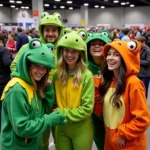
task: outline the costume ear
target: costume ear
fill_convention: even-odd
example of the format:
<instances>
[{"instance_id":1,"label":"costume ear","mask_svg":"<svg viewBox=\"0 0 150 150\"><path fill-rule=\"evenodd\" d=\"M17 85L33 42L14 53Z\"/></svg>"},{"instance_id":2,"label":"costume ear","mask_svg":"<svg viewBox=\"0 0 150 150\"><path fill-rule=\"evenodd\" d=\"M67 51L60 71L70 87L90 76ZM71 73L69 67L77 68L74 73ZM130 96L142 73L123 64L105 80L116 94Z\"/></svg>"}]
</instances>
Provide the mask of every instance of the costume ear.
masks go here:
<instances>
[{"instance_id":1,"label":"costume ear","mask_svg":"<svg viewBox=\"0 0 150 150\"><path fill-rule=\"evenodd\" d=\"M87 31L83 29L79 29L77 32L84 41L86 41L86 40L88 37Z\"/></svg>"},{"instance_id":2,"label":"costume ear","mask_svg":"<svg viewBox=\"0 0 150 150\"><path fill-rule=\"evenodd\" d=\"M40 19L44 18L44 17L49 15L49 13L47 12L42 12L40 16Z\"/></svg>"},{"instance_id":3,"label":"costume ear","mask_svg":"<svg viewBox=\"0 0 150 150\"><path fill-rule=\"evenodd\" d=\"M52 15L56 16L60 21L62 18L62 17L60 13L56 12Z\"/></svg>"}]
</instances>

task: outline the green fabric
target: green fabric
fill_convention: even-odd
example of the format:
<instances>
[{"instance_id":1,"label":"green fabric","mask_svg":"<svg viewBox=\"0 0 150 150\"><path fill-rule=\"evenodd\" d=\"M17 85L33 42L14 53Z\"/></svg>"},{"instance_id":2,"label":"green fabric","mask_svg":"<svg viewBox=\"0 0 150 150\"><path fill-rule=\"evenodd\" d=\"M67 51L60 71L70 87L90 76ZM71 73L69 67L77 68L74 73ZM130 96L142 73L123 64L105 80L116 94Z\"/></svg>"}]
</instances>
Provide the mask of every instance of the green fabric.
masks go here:
<instances>
[{"instance_id":1,"label":"green fabric","mask_svg":"<svg viewBox=\"0 0 150 150\"><path fill-rule=\"evenodd\" d=\"M91 115L92 111L93 111L94 99L94 88L93 88L94 86L93 77L90 71L86 70L82 72L82 82L81 80L82 87L81 104L82 105L78 107L73 109L69 108L63 108L65 109L57 108L57 112L58 111L66 116L68 124L69 123L71 123L80 121L84 120ZM57 72L55 72L53 78L53 83L55 83L57 79L57 74L58 76ZM71 93L70 94L71 96Z\"/></svg>"},{"instance_id":2,"label":"green fabric","mask_svg":"<svg viewBox=\"0 0 150 150\"><path fill-rule=\"evenodd\" d=\"M87 57L87 47L85 42L88 36L86 31L84 29L80 29L77 31L72 31L70 28L70 31L67 27L67 29L63 29L61 35L62 36L60 40L58 41L56 49L56 56L57 60L59 59L60 55L60 48L62 47L71 48L79 51L83 51L84 52L85 60L86 58L86 63L88 62Z\"/></svg>"},{"instance_id":3,"label":"green fabric","mask_svg":"<svg viewBox=\"0 0 150 150\"><path fill-rule=\"evenodd\" d=\"M65 116L56 112L49 114L44 114L46 110L50 109L54 102L55 96L53 88L51 84L47 85L44 91L45 97L42 101L40 98L37 91L35 91L34 96L31 101L31 104L29 104L27 90L23 88L23 87L20 83L16 83L7 90L4 96L2 111L2 119L1 142L1 150L41 150L41 135L47 128L66 123ZM26 53L22 53L18 61L16 71L12 72L12 76L20 78L30 85L33 85L28 73L27 64L28 60L34 63L37 63L41 65L45 66L49 68L54 68L54 57L50 49L54 46L51 44L45 45L47 44L41 44L40 40L34 39L30 41L30 42L26 48L28 49Z\"/></svg>"},{"instance_id":4,"label":"green fabric","mask_svg":"<svg viewBox=\"0 0 150 150\"><path fill-rule=\"evenodd\" d=\"M56 127L56 146L56 150L90 150L92 149L93 139L93 128L91 118L86 118L88 119L79 122L75 122L71 124L67 124L62 126L61 125Z\"/></svg>"},{"instance_id":5,"label":"green fabric","mask_svg":"<svg viewBox=\"0 0 150 150\"><path fill-rule=\"evenodd\" d=\"M98 33L100 33L106 36L110 39L111 39L111 35L109 31L107 30L102 30Z\"/></svg>"}]
</instances>

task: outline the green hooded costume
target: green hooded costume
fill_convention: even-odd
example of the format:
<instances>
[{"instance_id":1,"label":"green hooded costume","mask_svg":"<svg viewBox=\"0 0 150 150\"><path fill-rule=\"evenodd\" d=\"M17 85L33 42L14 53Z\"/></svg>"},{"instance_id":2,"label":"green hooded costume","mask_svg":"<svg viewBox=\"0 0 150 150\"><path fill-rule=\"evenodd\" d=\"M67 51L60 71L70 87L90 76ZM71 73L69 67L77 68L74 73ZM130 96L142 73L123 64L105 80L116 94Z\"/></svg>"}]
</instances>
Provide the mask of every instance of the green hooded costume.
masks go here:
<instances>
[{"instance_id":1,"label":"green hooded costume","mask_svg":"<svg viewBox=\"0 0 150 150\"><path fill-rule=\"evenodd\" d=\"M29 74L29 64L38 64L46 67L50 69L55 67L54 62L54 57L51 51L54 47L52 44L43 44L37 39L32 39L26 48L26 52L21 54L16 67L16 71L12 72L11 76L13 77L6 86L2 95L1 100L3 100L2 117L1 143L1 149L4 150L41 150L41 136L44 131L48 128L57 125L66 123L64 122L65 117L57 112L48 115L44 112L51 108L55 98L54 90L53 89L52 84L47 84L44 90L45 98L43 99L40 98L39 94L34 85Z\"/></svg>"},{"instance_id":2,"label":"green hooded costume","mask_svg":"<svg viewBox=\"0 0 150 150\"><path fill-rule=\"evenodd\" d=\"M86 40L88 52L88 65L89 69L92 73L94 77L95 84L95 88L98 88L96 82L96 78L99 77L100 77L101 73L102 66L99 66L95 64L92 57L90 53L90 45L91 41L98 40L99 40L105 43L105 44L110 43L110 39L106 36L105 35L104 33L92 33L94 34L90 34L87 40ZM104 145L105 133L103 117L100 117L96 116L93 112L92 117L94 129L94 140L96 144L98 150L102 150L104 149Z\"/></svg>"},{"instance_id":3,"label":"green hooded costume","mask_svg":"<svg viewBox=\"0 0 150 150\"><path fill-rule=\"evenodd\" d=\"M63 86L58 77L58 71L56 70L53 77L53 82L56 94L57 110L58 111L66 115L67 121L67 125L57 126L56 129L56 149L59 150L91 150L92 146L93 138L93 128L91 118L91 114L93 110L94 100L94 86L93 77L91 73L88 69L86 69L82 71L82 78L78 87L75 88L73 85L73 79L75 73L77 73L73 71L72 73L68 74L68 81L67 85ZM87 49L85 41L87 37L87 32L83 29L77 31L73 31L68 29L64 29L63 31L62 29L62 38L59 40L56 51L56 57L59 61L60 56L62 55L61 51L62 47L69 48L79 51L83 52L84 57L85 59L84 61L86 64L87 60Z\"/></svg>"},{"instance_id":4,"label":"green hooded costume","mask_svg":"<svg viewBox=\"0 0 150 150\"><path fill-rule=\"evenodd\" d=\"M48 25L57 26L59 29L59 36L60 34L60 33L63 28L63 27L62 23L60 19L61 19L61 15L58 13L57 12L52 15L48 15L50 14L47 12L42 12L41 14L41 18L39 22L38 28L40 36L40 39L42 43L46 43L45 39L44 41L43 32L43 27L44 25ZM26 46L29 44L25 44L19 51L15 57L15 58L12 63L10 67L12 72L13 71L16 69L16 63L18 60L22 52L24 52L26 50ZM56 44L58 40L57 40L55 44L56 47Z\"/></svg>"}]
</instances>

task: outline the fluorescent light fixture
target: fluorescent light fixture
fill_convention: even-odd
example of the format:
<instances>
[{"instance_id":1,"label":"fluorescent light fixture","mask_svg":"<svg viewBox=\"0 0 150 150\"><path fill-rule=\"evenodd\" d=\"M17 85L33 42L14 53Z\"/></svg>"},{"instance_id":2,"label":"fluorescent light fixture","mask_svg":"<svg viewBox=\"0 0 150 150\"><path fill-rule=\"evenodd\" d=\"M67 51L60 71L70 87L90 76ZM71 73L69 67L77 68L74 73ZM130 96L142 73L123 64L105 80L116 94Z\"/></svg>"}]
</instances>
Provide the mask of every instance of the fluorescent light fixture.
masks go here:
<instances>
[{"instance_id":1,"label":"fluorescent light fixture","mask_svg":"<svg viewBox=\"0 0 150 150\"><path fill-rule=\"evenodd\" d=\"M44 4L45 7L49 7L51 5L47 4Z\"/></svg>"},{"instance_id":2,"label":"fluorescent light fixture","mask_svg":"<svg viewBox=\"0 0 150 150\"><path fill-rule=\"evenodd\" d=\"M135 5L133 4L131 4L130 7L135 7Z\"/></svg>"},{"instance_id":3,"label":"fluorescent light fixture","mask_svg":"<svg viewBox=\"0 0 150 150\"><path fill-rule=\"evenodd\" d=\"M119 3L119 1L118 0L114 0L113 3Z\"/></svg>"},{"instance_id":4,"label":"fluorescent light fixture","mask_svg":"<svg viewBox=\"0 0 150 150\"><path fill-rule=\"evenodd\" d=\"M72 1L67 1L68 4L72 4Z\"/></svg>"},{"instance_id":5,"label":"fluorescent light fixture","mask_svg":"<svg viewBox=\"0 0 150 150\"><path fill-rule=\"evenodd\" d=\"M125 5L127 3L123 2L122 1L121 5Z\"/></svg>"},{"instance_id":6,"label":"fluorescent light fixture","mask_svg":"<svg viewBox=\"0 0 150 150\"><path fill-rule=\"evenodd\" d=\"M23 9L26 7L22 6L20 7Z\"/></svg>"},{"instance_id":7,"label":"fluorescent light fixture","mask_svg":"<svg viewBox=\"0 0 150 150\"><path fill-rule=\"evenodd\" d=\"M28 9L30 8L27 6L23 8Z\"/></svg>"},{"instance_id":8,"label":"fluorescent light fixture","mask_svg":"<svg viewBox=\"0 0 150 150\"><path fill-rule=\"evenodd\" d=\"M17 10L18 10L18 8L14 8Z\"/></svg>"},{"instance_id":9,"label":"fluorescent light fixture","mask_svg":"<svg viewBox=\"0 0 150 150\"><path fill-rule=\"evenodd\" d=\"M129 5L131 3L127 1L126 4L127 5Z\"/></svg>"},{"instance_id":10,"label":"fluorescent light fixture","mask_svg":"<svg viewBox=\"0 0 150 150\"><path fill-rule=\"evenodd\" d=\"M11 3L15 3L15 1L13 0L8 1Z\"/></svg>"},{"instance_id":11,"label":"fluorescent light fixture","mask_svg":"<svg viewBox=\"0 0 150 150\"><path fill-rule=\"evenodd\" d=\"M58 2L62 0L53 0Z\"/></svg>"},{"instance_id":12,"label":"fluorescent light fixture","mask_svg":"<svg viewBox=\"0 0 150 150\"><path fill-rule=\"evenodd\" d=\"M66 7L64 6L60 6L61 9L64 9Z\"/></svg>"},{"instance_id":13,"label":"fluorescent light fixture","mask_svg":"<svg viewBox=\"0 0 150 150\"><path fill-rule=\"evenodd\" d=\"M73 7L69 7L70 10L73 10Z\"/></svg>"},{"instance_id":14,"label":"fluorescent light fixture","mask_svg":"<svg viewBox=\"0 0 150 150\"><path fill-rule=\"evenodd\" d=\"M88 3L84 3L84 6L89 6L89 4Z\"/></svg>"},{"instance_id":15,"label":"fluorescent light fixture","mask_svg":"<svg viewBox=\"0 0 150 150\"><path fill-rule=\"evenodd\" d=\"M0 7L4 6L2 5L4 4L0 4Z\"/></svg>"},{"instance_id":16,"label":"fluorescent light fixture","mask_svg":"<svg viewBox=\"0 0 150 150\"><path fill-rule=\"evenodd\" d=\"M106 6L101 6L102 9L106 8L104 7Z\"/></svg>"},{"instance_id":17,"label":"fluorescent light fixture","mask_svg":"<svg viewBox=\"0 0 150 150\"><path fill-rule=\"evenodd\" d=\"M56 4L55 6L54 4L53 8L57 8Z\"/></svg>"},{"instance_id":18,"label":"fluorescent light fixture","mask_svg":"<svg viewBox=\"0 0 150 150\"><path fill-rule=\"evenodd\" d=\"M106 2L109 0L104 0Z\"/></svg>"},{"instance_id":19,"label":"fluorescent light fixture","mask_svg":"<svg viewBox=\"0 0 150 150\"><path fill-rule=\"evenodd\" d=\"M15 5L12 5L9 7L14 8L15 8Z\"/></svg>"},{"instance_id":20,"label":"fluorescent light fixture","mask_svg":"<svg viewBox=\"0 0 150 150\"><path fill-rule=\"evenodd\" d=\"M23 2L21 1L16 1L16 3L21 4Z\"/></svg>"},{"instance_id":21,"label":"fluorescent light fixture","mask_svg":"<svg viewBox=\"0 0 150 150\"><path fill-rule=\"evenodd\" d=\"M96 5L93 7L98 8L99 8L99 5Z\"/></svg>"}]
</instances>

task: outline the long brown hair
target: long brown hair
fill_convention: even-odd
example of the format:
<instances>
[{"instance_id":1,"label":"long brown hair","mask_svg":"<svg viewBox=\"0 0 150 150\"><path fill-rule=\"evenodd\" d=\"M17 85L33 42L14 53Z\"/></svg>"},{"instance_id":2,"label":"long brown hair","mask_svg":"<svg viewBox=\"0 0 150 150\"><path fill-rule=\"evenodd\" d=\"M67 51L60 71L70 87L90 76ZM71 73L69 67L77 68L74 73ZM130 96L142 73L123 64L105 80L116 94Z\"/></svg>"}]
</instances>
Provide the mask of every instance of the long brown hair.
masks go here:
<instances>
[{"instance_id":1,"label":"long brown hair","mask_svg":"<svg viewBox=\"0 0 150 150\"><path fill-rule=\"evenodd\" d=\"M116 88L115 92L111 97L110 102L112 98L113 99L112 101L112 105L118 107L116 108L120 108L122 106L122 102L121 102L120 98L122 94L125 90L126 84L126 67L124 62L122 58L121 59L121 65L120 67L118 76L116 80ZM102 102L103 104L105 95L106 94L110 85L112 81L114 76L113 71L108 70L108 67L106 62L105 60L104 66L102 70L103 77L103 81L99 88L100 94L100 102Z\"/></svg>"},{"instance_id":2,"label":"long brown hair","mask_svg":"<svg viewBox=\"0 0 150 150\"><path fill-rule=\"evenodd\" d=\"M50 71L47 67L47 71L45 75L44 75L40 81L36 81L33 77L32 78L31 71L34 66L34 65L35 64L31 63L29 68L29 72L31 79L36 91L38 91L40 98L43 99L45 98L44 89L46 87L49 75L49 71Z\"/></svg>"}]
</instances>

